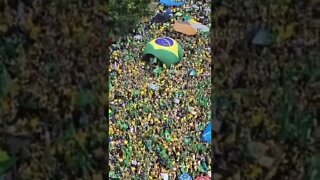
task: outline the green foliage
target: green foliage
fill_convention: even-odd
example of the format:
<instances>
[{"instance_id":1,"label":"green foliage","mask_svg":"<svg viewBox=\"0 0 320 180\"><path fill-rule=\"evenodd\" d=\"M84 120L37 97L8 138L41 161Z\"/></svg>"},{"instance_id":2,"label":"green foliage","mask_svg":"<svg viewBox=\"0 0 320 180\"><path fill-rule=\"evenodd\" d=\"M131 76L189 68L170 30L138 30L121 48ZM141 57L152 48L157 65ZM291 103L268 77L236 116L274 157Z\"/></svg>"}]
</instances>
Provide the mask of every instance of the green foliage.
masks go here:
<instances>
[{"instance_id":1,"label":"green foliage","mask_svg":"<svg viewBox=\"0 0 320 180\"><path fill-rule=\"evenodd\" d=\"M149 0L124 0L122 1L110 0L108 5L109 5L110 28L110 32L108 32L112 35L123 35L127 33L132 29L133 29L140 19L142 17L150 14L148 6L151 1Z\"/></svg>"}]
</instances>

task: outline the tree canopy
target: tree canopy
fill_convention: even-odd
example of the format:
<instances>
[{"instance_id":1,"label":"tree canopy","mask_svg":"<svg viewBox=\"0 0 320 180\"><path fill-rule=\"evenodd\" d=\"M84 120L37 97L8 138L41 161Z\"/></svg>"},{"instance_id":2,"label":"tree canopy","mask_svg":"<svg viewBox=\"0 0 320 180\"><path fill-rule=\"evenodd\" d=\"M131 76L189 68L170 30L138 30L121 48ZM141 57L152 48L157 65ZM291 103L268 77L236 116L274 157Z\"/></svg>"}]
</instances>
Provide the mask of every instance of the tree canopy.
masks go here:
<instances>
[{"instance_id":1,"label":"tree canopy","mask_svg":"<svg viewBox=\"0 0 320 180\"><path fill-rule=\"evenodd\" d=\"M113 0L109 0L109 4L108 2L109 7L108 11L109 23L109 31L110 35L122 35L128 33L131 29L135 27L135 26L142 16L145 16L150 14L149 8L148 5L150 4L151 0L125 0L121 1Z\"/></svg>"}]
</instances>

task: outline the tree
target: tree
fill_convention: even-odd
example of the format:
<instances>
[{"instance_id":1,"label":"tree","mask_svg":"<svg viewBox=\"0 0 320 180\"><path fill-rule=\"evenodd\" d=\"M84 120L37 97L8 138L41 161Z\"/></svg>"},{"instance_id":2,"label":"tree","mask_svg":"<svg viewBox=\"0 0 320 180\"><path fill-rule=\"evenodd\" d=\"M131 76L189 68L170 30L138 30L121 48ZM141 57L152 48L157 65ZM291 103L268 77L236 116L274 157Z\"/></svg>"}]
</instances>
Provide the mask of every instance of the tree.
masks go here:
<instances>
[{"instance_id":1,"label":"tree","mask_svg":"<svg viewBox=\"0 0 320 180\"><path fill-rule=\"evenodd\" d=\"M129 32L134 28L139 21L141 17L149 15L150 13L148 5L150 4L151 0L124 0L120 1L116 0L109 0L108 4L109 8L108 14L109 20L108 27L109 25L109 35L120 36L125 34Z\"/></svg>"}]
</instances>

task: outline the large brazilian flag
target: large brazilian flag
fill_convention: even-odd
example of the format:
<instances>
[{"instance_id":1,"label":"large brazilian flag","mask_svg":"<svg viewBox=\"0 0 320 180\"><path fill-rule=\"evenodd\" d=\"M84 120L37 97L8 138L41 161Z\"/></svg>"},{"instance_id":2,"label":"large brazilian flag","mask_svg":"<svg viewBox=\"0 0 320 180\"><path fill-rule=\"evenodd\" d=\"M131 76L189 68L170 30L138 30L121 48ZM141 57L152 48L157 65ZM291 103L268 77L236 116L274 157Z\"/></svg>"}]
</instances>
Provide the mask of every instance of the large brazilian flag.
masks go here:
<instances>
[{"instance_id":1,"label":"large brazilian flag","mask_svg":"<svg viewBox=\"0 0 320 180\"><path fill-rule=\"evenodd\" d=\"M169 66L178 62L182 59L183 55L183 50L181 46L178 42L171 38L167 37L161 37L153 40L148 43L147 44L143 52L144 55L149 54L153 55L163 62L165 64L168 66Z\"/></svg>"}]
</instances>

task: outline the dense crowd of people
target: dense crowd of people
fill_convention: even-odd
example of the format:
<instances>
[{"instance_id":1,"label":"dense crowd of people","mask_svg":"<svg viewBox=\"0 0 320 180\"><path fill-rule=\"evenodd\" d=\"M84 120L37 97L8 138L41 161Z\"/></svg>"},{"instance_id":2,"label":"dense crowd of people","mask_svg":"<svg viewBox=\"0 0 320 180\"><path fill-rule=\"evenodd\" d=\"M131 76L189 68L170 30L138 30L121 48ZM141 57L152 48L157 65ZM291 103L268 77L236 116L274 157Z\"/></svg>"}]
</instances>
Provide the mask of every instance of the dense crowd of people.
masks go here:
<instances>
[{"instance_id":1,"label":"dense crowd of people","mask_svg":"<svg viewBox=\"0 0 320 180\"><path fill-rule=\"evenodd\" d=\"M252 179L301 179L301 175L310 178L310 172L314 170L310 164L310 159L315 159L314 149L314 142L318 142L319 127L315 127L314 121L318 121L317 107L319 107L316 89L320 87L314 79L319 68L319 29L319 23L317 19L319 12L316 7L320 2L312 1L248 1L244 2L224 0L218 3L213 11L214 20L213 31L214 36L212 41L214 62L213 83L214 91L218 96L216 100L218 120L214 120L213 126L218 135L214 140L215 170L213 176L215 180L225 177ZM258 28L264 28L272 32L273 42L269 45L253 45L252 40L252 34ZM217 36L222 33L226 36Z\"/></svg>"},{"instance_id":2,"label":"dense crowd of people","mask_svg":"<svg viewBox=\"0 0 320 180\"><path fill-rule=\"evenodd\" d=\"M15 175L14 179L49 179L53 177L60 179L73 179L77 177L85 179L102 179L102 173L105 173L105 152L101 149L105 146L107 136L106 127L106 120L104 106L107 95L105 87L106 73L97 76L97 72L101 73L105 72L105 60L102 55L102 51L107 48L102 44L102 38L105 31L101 20L107 9L106 3L84 4L80 5L73 3L66 5L55 2L48 3L44 1L1 1L0 25L1 43L1 64L6 70L10 77L9 82L9 92L6 96L1 98L0 126L1 136L1 149L7 151L11 157L18 157L15 168L7 176Z\"/></svg>"},{"instance_id":3,"label":"dense crowd of people","mask_svg":"<svg viewBox=\"0 0 320 180\"><path fill-rule=\"evenodd\" d=\"M171 179L177 179L180 174L187 173L194 177L211 174L210 144L201 142L200 136L206 125L210 120L211 68L211 60L209 36L198 34L194 36L188 36L172 30L172 24L180 18L174 15L179 12L207 25L210 21L210 13L198 10L210 7L209 3L196 3L200 7L194 10L188 2L184 6L167 9L159 4L154 11L161 13L170 9L173 13L171 20L166 23L152 20L154 16L143 19L134 32L110 47L111 54L110 67L110 90L109 103L111 107L110 112L110 127L109 131L111 144L110 149L110 176L122 179L162 179L165 173ZM148 61L144 61L142 54L147 42L159 37L170 37L180 43L184 51L184 56L182 60L170 68L160 64L154 65ZM190 69L196 72L195 76L189 76ZM149 84L156 85L157 90L153 89ZM137 38L140 34L144 38ZM156 71L161 68L160 72Z\"/></svg>"},{"instance_id":4,"label":"dense crowd of people","mask_svg":"<svg viewBox=\"0 0 320 180\"><path fill-rule=\"evenodd\" d=\"M214 119L214 141L215 169L211 170L213 178L256 179L263 177L267 179L299 179L303 176L309 177L318 175L316 169L319 165L309 159L316 157L314 144L319 142L320 134L319 126L314 127L319 116L319 102L317 78L319 39L319 4L316 0L306 1L248 1L214 0L212 38L211 42L201 37L186 37L171 32L159 25L144 31L150 39L139 42L129 37L130 43L125 42L124 46L131 46L130 51L117 52L112 55L124 58L114 66L119 70L112 84L110 98L111 104L115 99L116 93L132 97L131 93L139 94L122 108L115 107L110 115L111 126L110 133L113 141L123 142L127 147L136 142L132 148L119 147L121 153L117 154L111 151L118 159L110 157L115 175L127 177L133 172L138 171L137 175L143 176L159 177L159 173L168 173L172 178L183 171L196 175L209 169L197 170L199 161L210 167L208 144L202 147L198 140L203 124L207 122L202 116L209 118L203 107L195 105L196 100L192 99L180 108L185 99L180 97L195 97L196 93L208 94L209 80L198 86L204 89L196 91L197 83L210 76L209 65L212 55L214 68L214 92L216 96L217 112L218 119ZM105 77L95 75L105 71L105 61L100 54L103 49L102 40L104 29L100 21L107 10L107 1L86 5L81 8L76 4L44 4L46 1L0 1L0 52L1 72L7 71L8 94L0 97L0 152L8 152L11 157L19 157L14 168L5 176L9 179L45 179L49 177L55 177L59 179L72 179L76 177L86 179L103 179L105 151L100 148L105 146L106 124L103 102L107 96L105 89ZM187 51L185 57L176 67L175 74L167 77L172 69L164 69L157 79L144 67L138 54L145 43L158 35L175 37L182 45L193 45L195 39L199 45L207 48L210 42L213 46L213 54L206 55L198 52L203 58L196 57L193 52L189 55ZM155 98L154 104L172 103L172 92L185 85L187 90L180 93L171 107L166 105L156 109L147 105L161 92L152 92L145 85L150 82L157 83L158 78L160 89L162 81L169 86L161 93L167 93L166 99ZM263 26L273 32L274 42L268 46L258 46L251 43L252 31ZM143 114L144 120L134 119L128 124L124 116L129 113L122 113L127 107L137 114ZM193 119L200 124L191 124L190 115L178 122L168 119L188 113L190 108ZM126 165L125 155L134 152L139 152L136 156L131 156L130 169L118 165L120 160ZM181 80L190 67L197 69L198 76ZM124 78L130 78L142 86L133 85L129 81L126 89L118 88ZM170 150L167 155L146 150L145 143L151 149L158 147ZM165 142L160 133L166 126L172 139ZM153 116L153 110L160 110L159 116L164 116L168 123L163 125L157 116ZM127 92L130 87L142 87L139 91ZM113 134L123 134L126 130L128 137L117 137ZM140 129L133 129L141 122L142 131L134 133ZM141 100L144 107L138 107L137 100ZM160 109L172 108L167 113ZM167 169L176 168L177 174ZM157 163L148 167L148 161ZM141 142L142 139L152 139L148 142ZM156 135L150 136L150 131L156 132ZM185 162L183 168L179 168L181 162ZM152 138L156 139L159 144L154 144ZM115 126L117 116L120 124ZM111 147L116 148L117 144L111 143ZM117 58L113 57L112 67ZM143 108L150 112L138 111ZM187 131L190 137L184 138ZM144 159L142 166L139 159ZM188 51L191 47L183 47ZM115 102L115 106L123 102ZM145 116L148 112L152 117Z\"/></svg>"}]
</instances>

